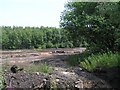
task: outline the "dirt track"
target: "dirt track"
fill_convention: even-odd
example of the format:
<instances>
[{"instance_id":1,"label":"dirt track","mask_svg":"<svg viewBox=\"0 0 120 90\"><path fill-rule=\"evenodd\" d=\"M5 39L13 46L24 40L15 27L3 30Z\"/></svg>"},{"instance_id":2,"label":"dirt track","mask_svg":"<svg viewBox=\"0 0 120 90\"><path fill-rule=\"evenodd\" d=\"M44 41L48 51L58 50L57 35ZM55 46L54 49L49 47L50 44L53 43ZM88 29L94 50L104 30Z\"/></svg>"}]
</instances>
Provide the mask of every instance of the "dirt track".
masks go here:
<instances>
[{"instance_id":1,"label":"dirt track","mask_svg":"<svg viewBox=\"0 0 120 90\"><path fill-rule=\"evenodd\" d=\"M60 49L62 48L57 49L53 48L52 49L48 49L38 50L20 50L6 51L2 51L2 53L1 58L3 63L7 61L8 62L13 64L20 63L25 63L33 61L38 61L52 57L61 56L65 56L69 55L83 52L85 49L86 48L74 48L70 49L68 48ZM59 51L63 51L65 52L59 53L55 53L56 51L61 52Z\"/></svg>"}]
</instances>

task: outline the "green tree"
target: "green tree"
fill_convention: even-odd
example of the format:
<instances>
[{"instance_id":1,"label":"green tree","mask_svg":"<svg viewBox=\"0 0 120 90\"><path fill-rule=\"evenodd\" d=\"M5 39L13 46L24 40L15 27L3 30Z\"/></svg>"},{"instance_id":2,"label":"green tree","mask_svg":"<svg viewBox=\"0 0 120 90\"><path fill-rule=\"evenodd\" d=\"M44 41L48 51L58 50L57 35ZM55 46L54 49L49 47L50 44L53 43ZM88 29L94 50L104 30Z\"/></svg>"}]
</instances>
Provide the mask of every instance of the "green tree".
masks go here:
<instances>
[{"instance_id":1,"label":"green tree","mask_svg":"<svg viewBox=\"0 0 120 90\"><path fill-rule=\"evenodd\" d=\"M75 45L79 44L78 42L82 40L82 39L87 41L87 42L94 52L98 52L100 51L102 52L112 50L110 51L119 50L116 47L116 41L119 42L118 37L116 37L116 31L117 33L120 29L119 24L120 26L120 17L117 16L120 14L119 6L120 7L119 3L102 3L84 2L68 2L65 7L67 7L66 8L63 13L61 17L61 27L67 30L68 30L70 35L73 40L73 44ZM107 17L106 15L107 13ZM116 21L117 20L119 21Z\"/></svg>"},{"instance_id":2,"label":"green tree","mask_svg":"<svg viewBox=\"0 0 120 90\"><path fill-rule=\"evenodd\" d=\"M11 28L11 27L6 26L4 27L3 25L2 30L2 49L23 49L38 48L48 48L61 47L62 44L62 47L69 47L71 45L72 47L71 41L68 40L67 36L67 31L63 29L51 27L25 27L26 28L21 27L17 27L15 26ZM67 42L69 41L69 45Z\"/></svg>"}]
</instances>

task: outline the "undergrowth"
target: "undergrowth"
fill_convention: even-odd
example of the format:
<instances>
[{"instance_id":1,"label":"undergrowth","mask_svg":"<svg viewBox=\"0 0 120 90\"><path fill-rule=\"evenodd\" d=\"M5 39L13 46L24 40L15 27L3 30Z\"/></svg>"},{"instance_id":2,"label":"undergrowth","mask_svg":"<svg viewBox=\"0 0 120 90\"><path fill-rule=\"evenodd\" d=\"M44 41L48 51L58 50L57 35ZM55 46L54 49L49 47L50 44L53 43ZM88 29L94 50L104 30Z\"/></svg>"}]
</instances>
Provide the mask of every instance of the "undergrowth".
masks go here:
<instances>
[{"instance_id":1,"label":"undergrowth","mask_svg":"<svg viewBox=\"0 0 120 90\"><path fill-rule=\"evenodd\" d=\"M101 54L101 53L95 55L93 54L85 59L84 61L80 62L80 66L88 70L89 71L91 71L98 67L103 68L108 68L113 67L120 66L120 54L116 52L117 53L107 52L109 53L105 53Z\"/></svg>"},{"instance_id":2,"label":"undergrowth","mask_svg":"<svg viewBox=\"0 0 120 90\"><path fill-rule=\"evenodd\" d=\"M87 51L84 52L80 54L71 55L67 58L66 62L67 61L69 65L74 66L78 66L81 61L84 61L85 58L91 55L91 53Z\"/></svg>"},{"instance_id":3,"label":"undergrowth","mask_svg":"<svg viewBox=\"0 0 120 90\"><path fill-rule=\"evenodd\" d=\"M95 54L94 52L94 54L88 51L87 51L83 52L84 53L69 56L66 61L72 66L79 66L79 64L81 68L82 67L87 70L90 71L91 71L99 67L104 69L105 68L116 67L120 67L120 53L116 52L116 53L111 52L103 53L99 53Z\"/></svg>"}]
</instances>

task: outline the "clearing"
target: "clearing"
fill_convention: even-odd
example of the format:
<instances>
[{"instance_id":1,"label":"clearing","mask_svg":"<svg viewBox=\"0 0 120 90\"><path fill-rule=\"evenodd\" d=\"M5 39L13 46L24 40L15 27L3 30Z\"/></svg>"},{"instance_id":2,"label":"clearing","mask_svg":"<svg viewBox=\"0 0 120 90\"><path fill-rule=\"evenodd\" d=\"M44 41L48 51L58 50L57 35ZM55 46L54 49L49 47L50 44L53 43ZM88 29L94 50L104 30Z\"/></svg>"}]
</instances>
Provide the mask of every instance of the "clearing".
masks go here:
<instances>
[{"instance_id":1,"label":"clearing","mask_svg":"<svg viewBox=\"0 0 120 90\"><path fill-rule=\"evenodd\" d=\"M35 90L42 89L48 90L49 89L69 89L74 90L72 89L89 88L111 88L109 84L103 80L97 77L91 73L87 72L81 68L77 66L75 67L70 66L66 61L66 58L70 55L74 54L78 54L86 50L84 49L86 48L66 48L62 49L60 48L56 49L52 48L54 49L33 50L18 50L6 51L2 51L2 54L0 58L2 58L2 61L0 61L1 64L3 65L5 74L5 79L3 83L5 87L10 88L23 88L24 90L30 88ZM41 72L36 72L36 71L31 73L26 71L26 68L28 68L32 65L40 66L41 64L46 65L48 65L53 70L50 72L45 73ZM16 65L21 68L24 68L24 70L17 73L13 73L9 70L12 65Z\"/></svg>"}]
</instances>

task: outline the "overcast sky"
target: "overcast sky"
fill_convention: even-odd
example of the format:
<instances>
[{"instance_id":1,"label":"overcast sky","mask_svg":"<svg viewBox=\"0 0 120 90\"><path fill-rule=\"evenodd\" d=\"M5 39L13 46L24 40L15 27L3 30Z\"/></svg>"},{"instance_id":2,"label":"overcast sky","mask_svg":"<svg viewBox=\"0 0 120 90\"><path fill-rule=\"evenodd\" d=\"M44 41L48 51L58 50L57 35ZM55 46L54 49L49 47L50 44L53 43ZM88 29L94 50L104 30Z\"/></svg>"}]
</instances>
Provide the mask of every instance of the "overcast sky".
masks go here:
<instances>
[{"instance_id":1,"label":"overcast sky","mask_svg":"<svg viewBox=\"0 0 120 90\"><path fill-rule=\"evenodd\" d=\"M66 0L0 0L0 26L4 25L7 26L14 26L12 25L17 26L46 26L55 27L59 27L60 16L62 11L64 10L64 4L68 1Z\"/></svg>"}]
</instances>

